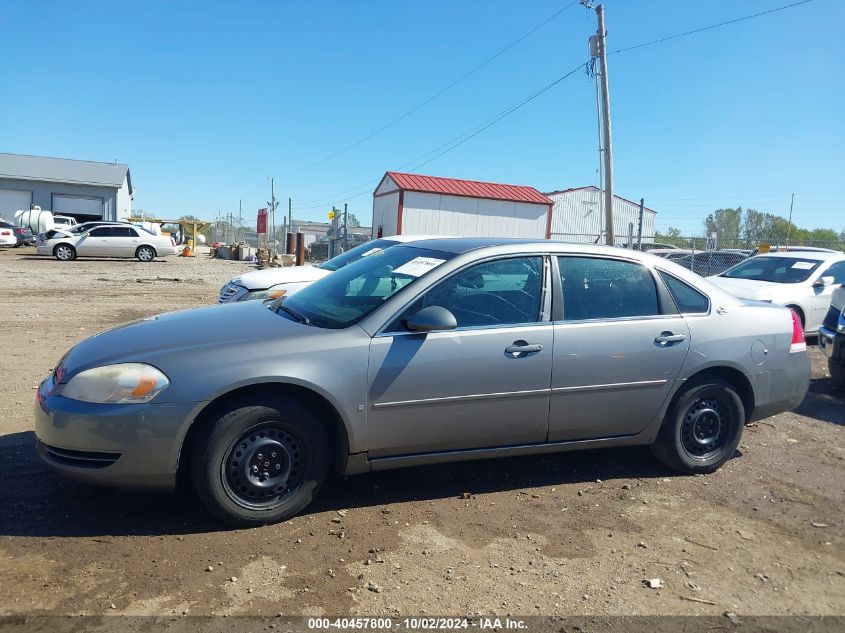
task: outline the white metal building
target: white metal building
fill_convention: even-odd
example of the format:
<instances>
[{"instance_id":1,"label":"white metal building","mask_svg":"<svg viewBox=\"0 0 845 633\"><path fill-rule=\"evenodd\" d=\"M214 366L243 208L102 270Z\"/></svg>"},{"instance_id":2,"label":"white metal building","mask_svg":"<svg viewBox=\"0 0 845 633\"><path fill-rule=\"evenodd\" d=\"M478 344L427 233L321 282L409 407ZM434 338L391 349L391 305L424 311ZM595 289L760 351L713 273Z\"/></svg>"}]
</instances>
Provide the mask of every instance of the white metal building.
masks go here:
<instances>
[{"instance_id":1,"label":"white metal building","mask_svg":"<svg viewBox=\"0 0 845 633\"><path fill-rule=\"evenodd\" d=\"M444 235L474 237L517 237L541 239L548 238L552 216L552 201L532 187L511 185L391 172L386 172L373 195L373 237L407 234Z\"/></svg>"},{"instance_id":2,"label":"white metal building","mask_svg":"<svg viewBox=\"0 0 845 633\"><path fill-rule=\"evenodd\" d=\"M573 242L605 243L604 200L604 192L595 186L589 186L551 192L546 194L554 203L552 215L550 238ZM633 233L636 240L638 226L639 204L621 197L614 195L613 210L613 222L616 245L621 245L627 243L629 224L633 222ZM655 211L646 207L644 209L642 234L652 241L655 231Z\"/></svg>"},{"instance_id":3,"label":"white metal building","mask_svg":"<svg viewBox=\"0 0 845 633\"><path fill-rule=\"evenodd\" d=\"M29 209L36 206L54 213L73 216L80 221L97 219L112 220L124 219L131 216L134 191L128 166L124 164L86 161L35 156L0 153L0 216L9 220L14 217L16 211Z\"/></svg>"}]
</instances>

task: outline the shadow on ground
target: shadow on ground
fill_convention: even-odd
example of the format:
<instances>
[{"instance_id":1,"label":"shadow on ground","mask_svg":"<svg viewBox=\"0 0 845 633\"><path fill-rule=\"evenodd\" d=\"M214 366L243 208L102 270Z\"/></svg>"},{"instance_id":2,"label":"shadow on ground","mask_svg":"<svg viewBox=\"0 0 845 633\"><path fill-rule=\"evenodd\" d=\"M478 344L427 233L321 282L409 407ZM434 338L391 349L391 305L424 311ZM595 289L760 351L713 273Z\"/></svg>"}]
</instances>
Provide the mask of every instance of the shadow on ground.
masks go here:
<instances>
[{"instance_id":1,"label":"shadow on ground","mask_svg":"<svg viewBox=\"0 0 845 633\"><path fill-rule=\"evenodd\" d=\"M827 378L813 378L810 382L809 390L806 396L794 413L810 418L843 426L845 426L845 401L843 401L842 394L833 390L831 381Z\"/></svg>"},{"instance_id":2,"label":"shadow on ground","mask_svg":"<svg viewBox=\"0 0 845 633\"><path fill-rule=\"evenodd\" d=\"M116 535L165 535L207 532L229 529L209 516L193 494L143 494L90 486L66 480L48 469L36 455L34 433L24 432L0 437L0 506L0 536L39 536L66 537ZM584 451L527 457L498 459L418 467L330 480L307 513L349 508L387 505L398 502L452 498L466 492L477 494L580 482L617 479L665 477L671 474L654 459L647 448L635 447Z\"/></svg>"}]
</instances>

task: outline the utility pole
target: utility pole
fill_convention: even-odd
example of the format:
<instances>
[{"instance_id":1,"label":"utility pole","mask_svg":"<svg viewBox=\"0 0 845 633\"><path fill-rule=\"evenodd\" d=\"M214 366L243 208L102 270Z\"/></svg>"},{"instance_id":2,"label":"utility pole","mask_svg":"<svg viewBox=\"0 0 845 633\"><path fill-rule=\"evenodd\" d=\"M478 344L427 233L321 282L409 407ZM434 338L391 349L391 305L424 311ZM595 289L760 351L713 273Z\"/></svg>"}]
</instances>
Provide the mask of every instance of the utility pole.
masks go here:
<instances>
[{"instance_id":1,"label":"utility pole","mask_svg":"<svg viewBox=\"0 0 845 633\"><path fill-rule=\"evenodd\" d=\"M643 227L644 205L644 198L641 198L639 208L638 224L637 241L637 250L642 252L642 231Z\"/></svg>"},{"instance_id":2,"label":"utility pole","mask_svg":"<svg viewBox=\"0 0 845 633\"><path fill-rule=\"evenodd\" d=\"M292 215L292 199L290 196L288 199L288 223L289 231L293 232Z\"/></svg>"},{"instance_id":3,"label":"utility pole","mask_svg":"<svg viewBox=\"0 0 845 633\"><path fill-rule=\"evenodd\" d=\"M270 224L271 230L269 233L272 237L274 243L273 248L273 254L276 255L275 236L275 211L278 205L275 197L274 182L274 178L271 177L271 199L268 203L270 206ZM270 238L267 236L267 245L269 249Z\"/></svg>"},{"instance_id":4,"label":"utility pole","mask_svg":"<svg viewBox=\"0 0 845 633\"><path fill-rule=\"evenodd\" d=\"M786 242L786 246L789 246L789 242L790 238L792 222L792 217L794 201L794 193L792 193L791 198L789 216L787 233Z\"/></svg>"},{"instance_id":5,"label":"utility pole","mask_svg":"<svg viewBox=\"0 0 845 633\"><path fill-rule=\"evenodd\" d=\"M344 244L344 251L348 250L348 207L347 203L344 203L344 211L343 222L344 232L343 236Z\"/></svg>"},{"instance_id":6,"label":"utility pole","mask_svg":"<svg viewBox=\"0 0 845 633\"><path fill-rule=\"evenodd\" d=\"M591 50L591 55L598 59L601 91L602 118L604 137L604 151L605 191L604 195L606 238L606 244L611 246L615 245L615 239L613 221L613 170L611 121L606 42L606 31L604 17L604 7L600 4L594 7L588 0L580 0L585 7L596 10L598 27L595 39L590 38Z\"/></svg>"}]
</instances>

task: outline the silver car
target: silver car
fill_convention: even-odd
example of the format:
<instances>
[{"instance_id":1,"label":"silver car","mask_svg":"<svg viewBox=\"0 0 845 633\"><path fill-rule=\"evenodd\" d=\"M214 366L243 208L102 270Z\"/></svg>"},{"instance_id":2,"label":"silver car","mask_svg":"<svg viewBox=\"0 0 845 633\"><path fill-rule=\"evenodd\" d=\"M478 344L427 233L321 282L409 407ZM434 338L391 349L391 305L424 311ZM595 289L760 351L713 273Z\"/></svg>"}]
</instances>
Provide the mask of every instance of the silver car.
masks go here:
<instances>
[{"instance_id":1,"label":"silver car","mask_svg":"<svg viewBox=\"0 0 845 633\"><path fill-rule=\"evenodd\" d=\"M93 483L152 489L172 489L183 473L211 512L232 524L251 525L285 520L307 507L330 472L350 474L422 464L626 445L651 445L659 460L681 473L712 473L735 453L744 423L797 407L809 387L809 362L799 321L789 309L735 298L694 274L663 259L629 250L543 241L444 238L394 246L336 271L280 303L244 302L176 312L145 319L93 336L71 349L37 391L36 424L39 452L49 465L65 475Z\"/></svg>"}]
</instances>

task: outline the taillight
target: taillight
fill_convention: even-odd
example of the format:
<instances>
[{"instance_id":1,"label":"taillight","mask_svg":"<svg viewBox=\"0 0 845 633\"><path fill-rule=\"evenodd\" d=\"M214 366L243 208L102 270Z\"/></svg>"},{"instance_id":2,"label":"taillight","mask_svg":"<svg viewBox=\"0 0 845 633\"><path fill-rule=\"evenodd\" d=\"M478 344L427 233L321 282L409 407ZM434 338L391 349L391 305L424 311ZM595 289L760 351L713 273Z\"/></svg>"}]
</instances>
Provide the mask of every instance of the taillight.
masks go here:
<instances>
[{"instance_id":1,"label":"taillight","mask_svg":"<svg viewBox=\"0 0 845 633\"><path fill-rule=\"evenodd\" d=\"M0 231L0 235L7 236L12 235L11 231L5 230L1 232Z\"/></svg>"},{"instance_id":2,"label":"taillight","mask_svg":"<svg viewBox=\"0 0 845 633\"><path fill-rule=\"evenodd\" d=\"M799 316L794 310L790 309L790 311L792 318L793 328L792 339L790 349L790 353L795 352L801 352L806 351L806 341L803 327Z\"/></svg>"}]
</instances>

